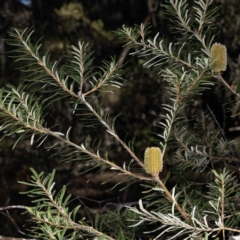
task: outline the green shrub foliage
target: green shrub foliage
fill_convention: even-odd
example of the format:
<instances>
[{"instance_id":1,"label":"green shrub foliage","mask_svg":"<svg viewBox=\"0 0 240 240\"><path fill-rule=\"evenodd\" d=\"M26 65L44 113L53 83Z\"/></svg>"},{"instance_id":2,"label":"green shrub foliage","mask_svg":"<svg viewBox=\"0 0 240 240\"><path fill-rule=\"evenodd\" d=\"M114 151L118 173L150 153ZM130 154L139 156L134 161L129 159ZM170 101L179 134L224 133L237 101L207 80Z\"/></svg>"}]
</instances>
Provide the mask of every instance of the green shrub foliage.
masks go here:
<instances>
[{"instance_id":1,"label":"green shrub foliage","mask_svg":"<svg viewBox=\"0 0 240 240\"><path fill-rule=\"evenodd\" d=\"M168 97L168 102L163 105L156 137L156 147L161 148L159 161L163 161L163 172L167 163L172 169L164 176L155 173L151 175L146 173L143 156L139 158L133 149L133 145L120 138L114 126L117 117L111 116L109 110L100 103L103 92L114 92L114 88L124 87L123 76L126 66L119 66L113 57L110 61L104 61L100 67L93 66L92 43L79 42L69 47L69 55L61 60L52 63L49 52L41 54L41 43L31 43L32 29L12 32L8 43L17 49L10 54L17 60L24 62L25 79L18 87L10 86L0 90L0 114L2 121L0 129L4 137L17 136L16 144L25 139L30 139L31 144L43 145L48 137L54 139L53 144L47 149L55 152L64 162L75 161L85 168L79 169L82 174L95 168L100 171L106 169L114 171L121 181L111 187L121 186L122 191L132 183L141 184L144 192L139 202L109 211L101 217L97 214L94 222L87 219L77 219L77 214L81 206L71 209L68 204L72 196L66 196L66 185L59 191L55 191L55 170L48 174L39 173L32 169L32 179L28 182L19 182L29 186L29 190L23 193L33 199L33 206L25 207L34 224L28 233L38 239L132 239L227 239L231 234L239 235L239 227L240 216L235 203L239 193L239 186L233 173L226 169L229 163L233 165L239 161L235 153L239 151L239 146L234 142L227 141L222 130L208 126L213 117L212 111L200 112L192 119L184 115L184 110L192 106L195 97L210 89L218 79L233 95L237 99L240 95L223 79L221 71L226 69L226 57L223 45L215 43L212 23L218 10L212 7L213 0L202 0L194 1L194 5L190 7L187 0L169 0L163 6L172 23L172 28L177 37L174 42L166 42L159 33L152 39L148 36L150 29L142 24L134 27L123 26L116 34L123 43L132 47L131 55L145 59L144 66L153 70L162 77ZM58 130L61 124L50 126L46 119L48 106L61 99L71 106L72 114L76 115L84 127L102 127L113 142L117 142L129 155L129 159L124 160L124 164L120 165L107 151L101 141L97 139L90 144L86 135L86 141L79 144L71 139L71 125L62 132ZM189 179L185 173L199 175L199 179ZM175 186L167 183L170 178L177 179ZM215 45L214 52L210 48Z\"/></svg>"}]
</instances>

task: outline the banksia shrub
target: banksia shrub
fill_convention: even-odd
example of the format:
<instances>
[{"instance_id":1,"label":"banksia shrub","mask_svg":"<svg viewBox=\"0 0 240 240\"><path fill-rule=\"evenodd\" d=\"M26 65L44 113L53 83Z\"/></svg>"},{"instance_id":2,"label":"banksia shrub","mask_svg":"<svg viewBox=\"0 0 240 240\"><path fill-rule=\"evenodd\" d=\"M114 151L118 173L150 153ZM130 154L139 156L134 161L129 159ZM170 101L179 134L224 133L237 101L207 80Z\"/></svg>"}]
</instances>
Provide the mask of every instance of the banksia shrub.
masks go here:
<instances>
[{"instance_id":1,"label":"banksia shrub","mask_svg":"<svg viewBox=\"0 0 240 240\"><path fill-rule=\"evenodd\" d=\"M157 147L150 147L145 150L145 154L144 159L145 170L147 173L153 175L151 176L156 176L161 172L163 167L161 150Z\"/></svg>"},{"instance_id":2,"label":"banksia shrub","mask_svg":"<svg viewBox=\"0 0 240 240\"><path fill-rule=\"evenodd\" d=\"M212 70L216 73L218 73L222 71L225 71L227 66L227 51L225 45L223 45L219 43L214 43L211 48L210 62L210 66Z\"/></svg>"},{"instance_id":3,"label":"banksia shrub","mask_svg":"<svg viewBox=\"0 0 240 240\"><path fill-rule=\"evenodd\" d=\"M58 191L54 188L55 169L45 177L43 172L37 173L33 168L30 182L20 182L30 188L23 193L33 199L30 207L17 205L4 207L0 207L0 211L17 208L26 210L32 221L30 232L34 239L67 239L71 240L88 239L126 240L131 239L174 239L179 240L202 239L205 232L205 239L218 237L225 240L231 235L235 237L239 234L240 218L238 201L240 194L240 184L234 175L238 175L240 147L239 141L228 141L222 128L216 129L212 123L218 120L208 114L214 112L209 107L209 112L200 112L190 116L191 109L201 107L200 95L207 91L212 91L209 87L215 84L210 77L215 77L239 98L239 94L232 89L219 73L226 70L227 58L226 47L218 43L211 45L212 23L215 18L214 14L217 9L210 6L214 0L189 1L185 0L166 0L167 4L163 5L172 20L174 29L184 38L176 37L175 42L168 42L158 33L153 37L148 37L149 29L143 24L132 28L124 27L116 33L123 43L132 46L131 55L147 58L144 66L157 70L163 82L157 101L149 107L162 104L162 94L166 96L158 116L152 123L158 128L155 134L158 147L150 147L145 150L144 163L140 157L142 143L133 144L133 140L125 142L118 133L119 129L113 124L119 119L110 115L109 106L104 106L102 97L105 92L112 92L113 87L121 88L126 69L112 58L99 66L94 65L92 45L81 41L70 47L70 52L62 60L51 61L49 52L44 53L40 50L41 44L31 44L32 29L27 29L22 32L15 30L8 42L17 50L12 51L12 56L22 63L25 81L16 88L12 86L0 89L0 125L1 138L8 137L16 138L15 147L18 142L29 138L31 144L39 146L43 145L62 161L73 162L71 169L77 170L82 174L89 172L81 181L81 187L89 188L84 179L89 177L93 179L100 171L108 179L104 183L112 184L111 190L120 187L123 191L135 182L145 189L140 196L146 200L139 199L138 204L131 199L139 196L130 195L131 201L109 208L106 203L103 209L95 209L88 214L90 218L80 218L84 211L77 201L75 208L72 201L83 197L78 195L71 201L65 185ZM63 110L68 112L67 119L56 121L56 125L51 125L50 117L44 119L48 112L48 106L59 100L64 101ZM146 88L144 92L146 98L160 87L157 80L153 89ZM168 166L166 177L157 177L163 168L163 158ZM149 108L147 104L145 115L158 110ZM92 184L98 184L103 175L99 175ZM93 128L101 128L96 137ZM136 131L136 139L143 140ZM132 85L138 89L138 81ZM45 143L47 137L54 139ZM76 195L82 192L72 190ZM123 195L130 193L129 189ZM112 149L109 155L108 148ZM132 102L129 98L127 104ZM98 185L94 186L94 192Z\"/></svg>"}]
</instances>

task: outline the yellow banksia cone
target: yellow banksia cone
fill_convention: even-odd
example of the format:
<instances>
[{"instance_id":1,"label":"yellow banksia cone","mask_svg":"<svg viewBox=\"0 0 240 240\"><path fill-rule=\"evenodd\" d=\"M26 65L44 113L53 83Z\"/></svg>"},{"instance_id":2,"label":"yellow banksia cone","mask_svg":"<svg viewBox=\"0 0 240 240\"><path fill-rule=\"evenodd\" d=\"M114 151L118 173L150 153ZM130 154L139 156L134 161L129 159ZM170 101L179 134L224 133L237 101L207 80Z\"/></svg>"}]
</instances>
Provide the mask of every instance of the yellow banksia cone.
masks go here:
<instances>
[{"instance_id":1,"label":"yellow banksia cone","mask_svg":"<svg viewBox=\"0 0 240 240\"><path fill-rule=\"evenodd\" d=\"M211 48L210 61L209 59L210 64L210 68L216 73L219 73L226 70L227 64L227 51L225 45L223 45L219 43L214 43Z\"/></svg>"},{"instance_id":2,"label":"yellow banksia cone","mask_svg":"<svg viewBox=\"0 0 240 240\"><path fill-rule=\"evenodd\" d=\"M151 176L156 176L161 172L163 167L162 156L160 148L156 147L148 147L150 148L146 148L144 157L144 161L145 169L146 173L153 175Z\"/></svg>"}]
</instances>

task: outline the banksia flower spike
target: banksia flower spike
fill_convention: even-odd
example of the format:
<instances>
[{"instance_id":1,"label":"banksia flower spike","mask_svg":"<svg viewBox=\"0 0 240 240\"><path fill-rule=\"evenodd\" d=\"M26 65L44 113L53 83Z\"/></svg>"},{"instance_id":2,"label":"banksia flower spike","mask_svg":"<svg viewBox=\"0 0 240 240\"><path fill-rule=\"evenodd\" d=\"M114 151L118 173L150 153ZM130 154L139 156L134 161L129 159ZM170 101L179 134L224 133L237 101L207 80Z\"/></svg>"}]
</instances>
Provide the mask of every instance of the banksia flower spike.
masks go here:
<instances>
[{"instance_id":1,"label":"banksia flower spike","mask_svg":"<svg viewBox=\"0 0 240 240\"><path fill-rule=\"evenodd\" d=\"M151 148L146 148L144 157L144 161L145 169L146 173L150 174L154 177L158 175L162 170L163 167L162 156L160 148L156 147L149 147Z\"/></svg>"},{"instance_id":2,"label":"banksia flower spike","mask_svg":"<svg viewBox=\"0 0 240 240\"><path fill-rule=\"evenodd\" d=\"M227 66L227 51L225 45L223 45L219 43L214 43L211 48L210 58L209 63L210 61L210 68L216 73L220 73L221 71L225 71Z\"/></svg>"}]
</instances>

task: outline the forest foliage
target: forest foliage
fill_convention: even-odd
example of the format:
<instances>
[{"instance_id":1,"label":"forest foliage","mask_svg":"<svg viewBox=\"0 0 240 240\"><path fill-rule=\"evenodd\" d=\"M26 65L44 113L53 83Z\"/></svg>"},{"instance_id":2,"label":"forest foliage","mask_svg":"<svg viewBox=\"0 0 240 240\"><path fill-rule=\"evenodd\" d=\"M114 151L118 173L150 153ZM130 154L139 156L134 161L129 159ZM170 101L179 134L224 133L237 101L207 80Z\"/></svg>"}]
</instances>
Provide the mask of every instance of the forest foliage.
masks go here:
<instances>
[{"instance_id":1,"label":"forest foliage","mask_svg":"<svg viewBox=\"0 0 240 240\"><path fill-rule=\"evenodd\" d=\"M13 82L0 90L0 108L2 140L6 145L12 145L13 149L19 149L19 145L26 144L25 153L36 153L29 178L18 182L23 186L21 193L32 199L30 204L14 206L8 204L0 210L13 221L8 209L25 209L25 216L32 221L25 230L28 236L39 239L124 239L229 239L239 235L239 169L239 140L229 139L228 134L238 130L239 88L235 58L227 57L228 52L233 50L223 43L219 43L217 31L226 30L223 22L220 29L215 28L216 17L222 11L213 0L201 0L194 3L182 0L168 0L160 8L171 21L167 21L170 32L167 36L146 24L132 26L124 25L113 33L105 28L102 20L91 20L84 11L83 5L79 3L65 3L54 10L58 20L58 36L71 35L66 43L52 38L53 48L48 50L35 35L33 28L22 30L13 29L7 42L11 48L9 54L15 61L21 72L21 81L18 86ZM88 180L94 183L92 188L96 189L103 184L102 191L125 192L125 202L116 204L109 200L110 205L100 206L95 212L90 210L86 215L86 205L81 199L77 185L72 186L73 199L68 192L67 182L62 185L62 177L56 175L58 170L73 181L81 179L81 189L88 191ZM125 51L130 51L129 63L123 65L121 59L109 55L106 60L99 60L98 55L101 39L110 43L118 39L124 46ZM89 29L89 36L75 40L74 36L81 26ZM51 156L52 161L43 169L37 165ZM134 186L137 199L128 197ZM93 44L90 36L95 36L99 42ZM141 64L145 68L138 74L139 65L135 64ZM136 82L137 76L141 76L141 81ZM223 114L224 118L218 118L218 114ZM57 50L60 57L53 54ZM134 100L139 107L135 109ZM225 126L224 117L228 120ZM153 99L149 104L148 98ZM225 100L220 102L219 97ZM234 42L236 48L238 43Z\"/></svg>"}]
</instances>

